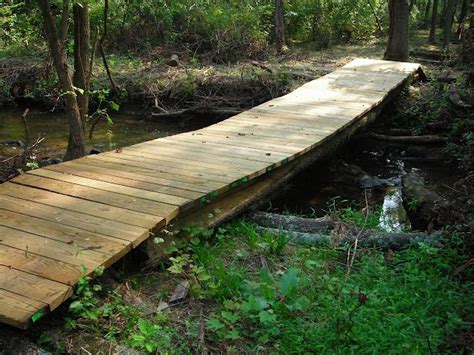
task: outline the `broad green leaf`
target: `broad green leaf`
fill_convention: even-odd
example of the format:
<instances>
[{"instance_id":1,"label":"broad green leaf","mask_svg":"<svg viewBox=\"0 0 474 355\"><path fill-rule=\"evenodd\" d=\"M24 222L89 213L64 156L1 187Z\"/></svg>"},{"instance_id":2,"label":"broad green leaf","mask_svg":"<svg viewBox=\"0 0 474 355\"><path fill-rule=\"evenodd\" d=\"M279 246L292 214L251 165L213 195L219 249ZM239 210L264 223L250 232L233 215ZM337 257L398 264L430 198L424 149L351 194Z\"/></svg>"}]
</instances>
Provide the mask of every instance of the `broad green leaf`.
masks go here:
<instances>
[{"instance_id":1,"label":"broad green leaf","mask_svg":"<svg viewBox=\"0 0 474 355\"><path fill-rule=\"evenodd\" d=\"M293 268L289 268L282 277L280 281L280 291L284 296L288 296L292 294L296 289L298 282L297 270Z\"/></svg>"}]
</instances>

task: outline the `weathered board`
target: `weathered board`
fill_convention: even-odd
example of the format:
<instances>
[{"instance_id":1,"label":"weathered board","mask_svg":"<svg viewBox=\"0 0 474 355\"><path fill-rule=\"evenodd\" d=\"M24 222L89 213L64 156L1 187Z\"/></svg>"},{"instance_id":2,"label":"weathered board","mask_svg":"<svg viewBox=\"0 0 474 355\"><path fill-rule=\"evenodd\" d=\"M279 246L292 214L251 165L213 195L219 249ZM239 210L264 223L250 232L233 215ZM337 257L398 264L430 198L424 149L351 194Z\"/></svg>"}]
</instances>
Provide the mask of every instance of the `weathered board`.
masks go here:
<instances>
[{"instance_id":1,"label":"weathered board","mask_svg":"<svg viewBox=\"0 0 474 355\"><path fill-rule=\"evenodd\" d=\"M269 173L330 141L338 133L384 103L390 93L400 87L421 67L417 64L363 59L356 59L343 67L319 79L309 82L293 92L221 122L199 130L142 143L123 149L119 152L108 152L31 171L0 186L0 321L21 328L25 328L56 308L71 295L74 286L81 276L81 267L85 267L90 273L100 266L109 266L175 218L187 211L195 211L210 201L218 199L225 192L245 185L251 180Z\"/></svg>"}]
</instances>

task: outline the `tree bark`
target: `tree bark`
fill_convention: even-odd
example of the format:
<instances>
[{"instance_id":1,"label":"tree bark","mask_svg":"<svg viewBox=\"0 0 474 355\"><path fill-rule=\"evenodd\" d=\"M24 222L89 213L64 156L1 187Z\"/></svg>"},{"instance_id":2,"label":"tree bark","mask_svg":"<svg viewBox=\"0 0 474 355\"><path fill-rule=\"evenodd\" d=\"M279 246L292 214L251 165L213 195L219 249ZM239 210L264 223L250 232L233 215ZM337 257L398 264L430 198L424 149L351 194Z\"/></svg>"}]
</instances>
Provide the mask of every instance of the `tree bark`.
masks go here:
<instances>
[{"instance_id":1,"label":"tree bark","mask_svg":"<svg viewBox=\"0 0 474 355\"><path fill-rule=\"evenodd\" d=\"M407 61L409 52L408 44L409 38L409 30L408 26L409 18L409 5L407 0L389 0L389 12L390 16L388 45L385 54L385 59L399 61Z\"/></svg>"},{"instance_id":2,"label":"tree bark","mask_svg":"<svg viewBox=\"0 0 474 355\"><path fill-rule=\"evenodd\" d=\"M439 27L442 28L443 28L445 18L446 10L447 0L442 0L442 6L440 19L439 23Z\"/></svg>"},{"instance_id":3,"label":"tree bark","mask_svg":"<svg viewBox=\"0 0 474 355\"><path fill-rule=\"evenodd\" d=\"M73 6L74 30L74 71L73 82L75 87L82 89L82 92L76 92L77 98L84 134L86 134L87 128L87 123L89 104L89 59L90 37L90 27L87 0L82 3L84 4L75 3Z\"/></svg>"},{"instance_id":4,"label":"tree bark","mask_svg":"<svg viewBox=\"0 0 474 355\"><path fill-rule=\"evenodd\" d=\"M454 16L456 8L457 2L457 0L448 0L443 17L444 22L443 25L443 30L444 34L443 41L443 47L445 48L449 47L449 46L451 39L452 29Z\"/></svg>"},{"instance_id":5,"label":"tree bark","mask_svg":"<svg viewBox=\"0 0 474 355\"><path fill-rule=\"evenodd\" d=\"M108 29L108 18L109 2L108 0L104 0L103 23L103 32L98 45L101 56L111 87L112 91L115 95L119 95L119 90L114 80L110 69L108 63L105 53L105 49L107 37Z\"/></svg>"},{"instance_id":6,"label":"tree bark","mask_svg":"<svg viewBox=\"0 0 474 355\"><path fill-rule=\"evenodd\" d=\"M434 247L443 247L443 236L439 233L430 234L418 232L406 233L382 233L366 232L358 238L358 246L364 248L379 248L385 250L398 250L411 245L416 245L421 242ZM339 236L333 237L330 235L322 233L307 233L270 228L258 228L259 231L275 234L283 234L288 237L289 243L297 245L314 246L333 246L335 247L344 245L354 243L355 238L350 236Z\"/></svg>"},{"instance_id":7,"label":"tree bark","mask_svg":"<svg viewBox=\"0 0 474 355\"><path fill-rule=\"evenodd\" d=\"M306 233L312 233L333 228L334 223L329 216L318 218L307 218L264 212L258 211L250 214L248 217L251 221L259 226L267 228L283 229L292 231L296 231Z\"/></svg>"},{"instance_id":8,"label":"tree bark","mask_svg":"<svg viewBox=\"0 0 474 355\"><path fill-rule=\"evenodd\" d=\"M429 15L431 7L431 0L428 0L426 4L424 15L423 26L423 28L427 29L429 26Z\"/></svg>"},{"instance_id":9,"label":"tree bark","mask_svg":"<svg viewBox=\"0 0 474 355\"><path fill-rule=\"evenodd\" d=\"M277 52L280 53L282 52L284 46L286 45L285 36L284 16L283 13L283 0L275 0L275 19L274 17L275 25L275 43Z\"/></svg>"},{"instance_id":10,"label":"tree bark","mask_svg":"<svg viewBox=\"0 0 474 355\"><path fill-rule=\"evenodd\" d=\"M43 19L45 31L48 39L48 42L61 89L64 93L66 110L69 126L69 142L64 160L69 160L85 156L84 132L76 94L72 79L69 73L69 68L64 43L59 42L64 33L59 36L57 31L54 18L51 11L50 1L46 0L38 0ZM69 15L63 12L63 17Z\"/></svg>"},{"instance_id":11,"label":"tree bark","mask_svg":"<svg viewBox=\"0 0 474 355\"><path fill-rule=\"evenodd\" d=\"M439 0L433 0L433 7L432 11L431 22L429 38L429 43L431 44L435 44L436 42L436 31L438 19L438 10Z\"/></svg>"}]
</instances>

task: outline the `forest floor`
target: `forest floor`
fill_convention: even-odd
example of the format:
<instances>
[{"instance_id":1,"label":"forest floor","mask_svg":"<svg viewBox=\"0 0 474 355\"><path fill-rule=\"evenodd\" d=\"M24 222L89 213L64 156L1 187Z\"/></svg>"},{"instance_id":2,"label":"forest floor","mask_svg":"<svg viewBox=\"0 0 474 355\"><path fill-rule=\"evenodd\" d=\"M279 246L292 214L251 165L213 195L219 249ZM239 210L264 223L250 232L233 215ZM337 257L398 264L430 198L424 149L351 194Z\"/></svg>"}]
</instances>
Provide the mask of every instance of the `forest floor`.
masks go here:
<instances>
[{"instance_id":1,"label":"forest floor","mask_svg":"<svg viewBox=\"0 0 474 355\"><path fill-rule=\"evenodd\" d=\"M441 136L447 138L447 143L424 146L402 144L396 148L401 157L412 155L451 167L450 175L465 184L451 184L448 189L453 193L444 200L455 201L446 208L455 215L436 214L436 225L429 228L443 230L446 240L442 249L421 243L402 250L354 249L353 244L334 247L293 245L282 233L263 233L247 220L239 219L216 230L186 229L181 238L167 248L168 258L153 267L147 267L138 251L126 257L95 280L82 279L72 300L24 333L0 325L0 349L40 349L54 353L184 353L245 352L312 353L382 352L407 353L470 352L474 346L474 320L472 250L472 234L473 126L472 107L460 107L452 102L453 89L466 104L472 104L472 80L469 67L456 63L456 48L446 54L437 47L424 45L426 33L421 32L413 40L413 61L421 60L430 81L408 87L372 131L397 136ZM145 59L109 56L115 79L129 94L119 99L123 110L138 110L154 120L150 113L196 107L245 109L282 94L357 57L382 58L385 44L375 41L370 43L340 46L316 52L301 48L257 63L247 62L229 65L201 65L183 56L177 66L170 66L159 52ZM322 202L330 216L350 229L380 231L379 205L336 206L328 199ZM107 78L99 67L95 75L95 88L99 91L108 87ZM175 304L169 299L180 284L189 290L187 296ZM30 91L33 100L51 88L46 81ZM413 198L407 205L408 214L419 214L420 200ZM339 170L325 172L333 180L339 177ZM394 144L385 142L379 145L383 149ZM182 125L190 124L186 117Z\"/></svg>"}]
</instances>

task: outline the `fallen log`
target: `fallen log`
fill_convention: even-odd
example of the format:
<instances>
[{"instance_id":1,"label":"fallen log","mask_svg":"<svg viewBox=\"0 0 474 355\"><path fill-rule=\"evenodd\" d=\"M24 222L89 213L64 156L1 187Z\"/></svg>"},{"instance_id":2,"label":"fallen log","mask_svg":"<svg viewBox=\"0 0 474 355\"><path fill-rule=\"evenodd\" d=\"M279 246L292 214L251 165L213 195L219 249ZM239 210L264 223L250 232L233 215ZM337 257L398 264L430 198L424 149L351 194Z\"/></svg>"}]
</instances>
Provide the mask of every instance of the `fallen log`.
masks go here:
<instances>
[{"instance_id":1,"label":"fallen log","mask_svg":"<svg viewBox=\"0 0 474 355\"><path fill-rule=\"evenodd\" d=\"M395 250L412 245L416 245L421 242L436 247L443 247L443 238L441 234L437 233L430 234L422 233L385 233L365 232L358 239L358 246L364 248L370 248L391 249ZM297 245L314 246L340 246L345 244L354 242L355 238L351 236L333 236L322 233L306 233L272 228L256 227L261 232L276 234L282 234L287 235L289 239L289 243Z\"/></svg>"},{"instance_id":2,"label":"fallen log","mask_svg":"<svg viewBox=\"0 0 474 355\"><path fill-rule=\"evenodd\" d=\"M434 135L412 136L392 136L375 133L371 132L369 136L375 139L384 141L389 142L397 143L414 144L426 145L427 144L439 144L447 142L447 137L439 135Z\"/></svg>"},{"instance_id":3,"label":"fallen log","mask_svg":"<svg viewBox=\"0 0 474 355\"><path fill-rule=\"evenodd\" d=\"M250 221L261 227L281 229L282 228L288 230L309 233L328 229L333 227L334 223L329 216L327 216L320 218L305 218L258 211L250 214L248 217Z\"/></svg>"},{"instance_id":4,"label":"fallen log","mask_svg":"<svg viewBox=\"0 0 474 355\"><path fill-rule=\"evenodd\" d=\"M195 115L202 115L217 116L228 117L236 115L242 112L242 110L235 109L229 108L190 108L169 112L151 113L151 119L155 120L158 119L178 119L184 116Z\"/></svg>"}]
</instances>

